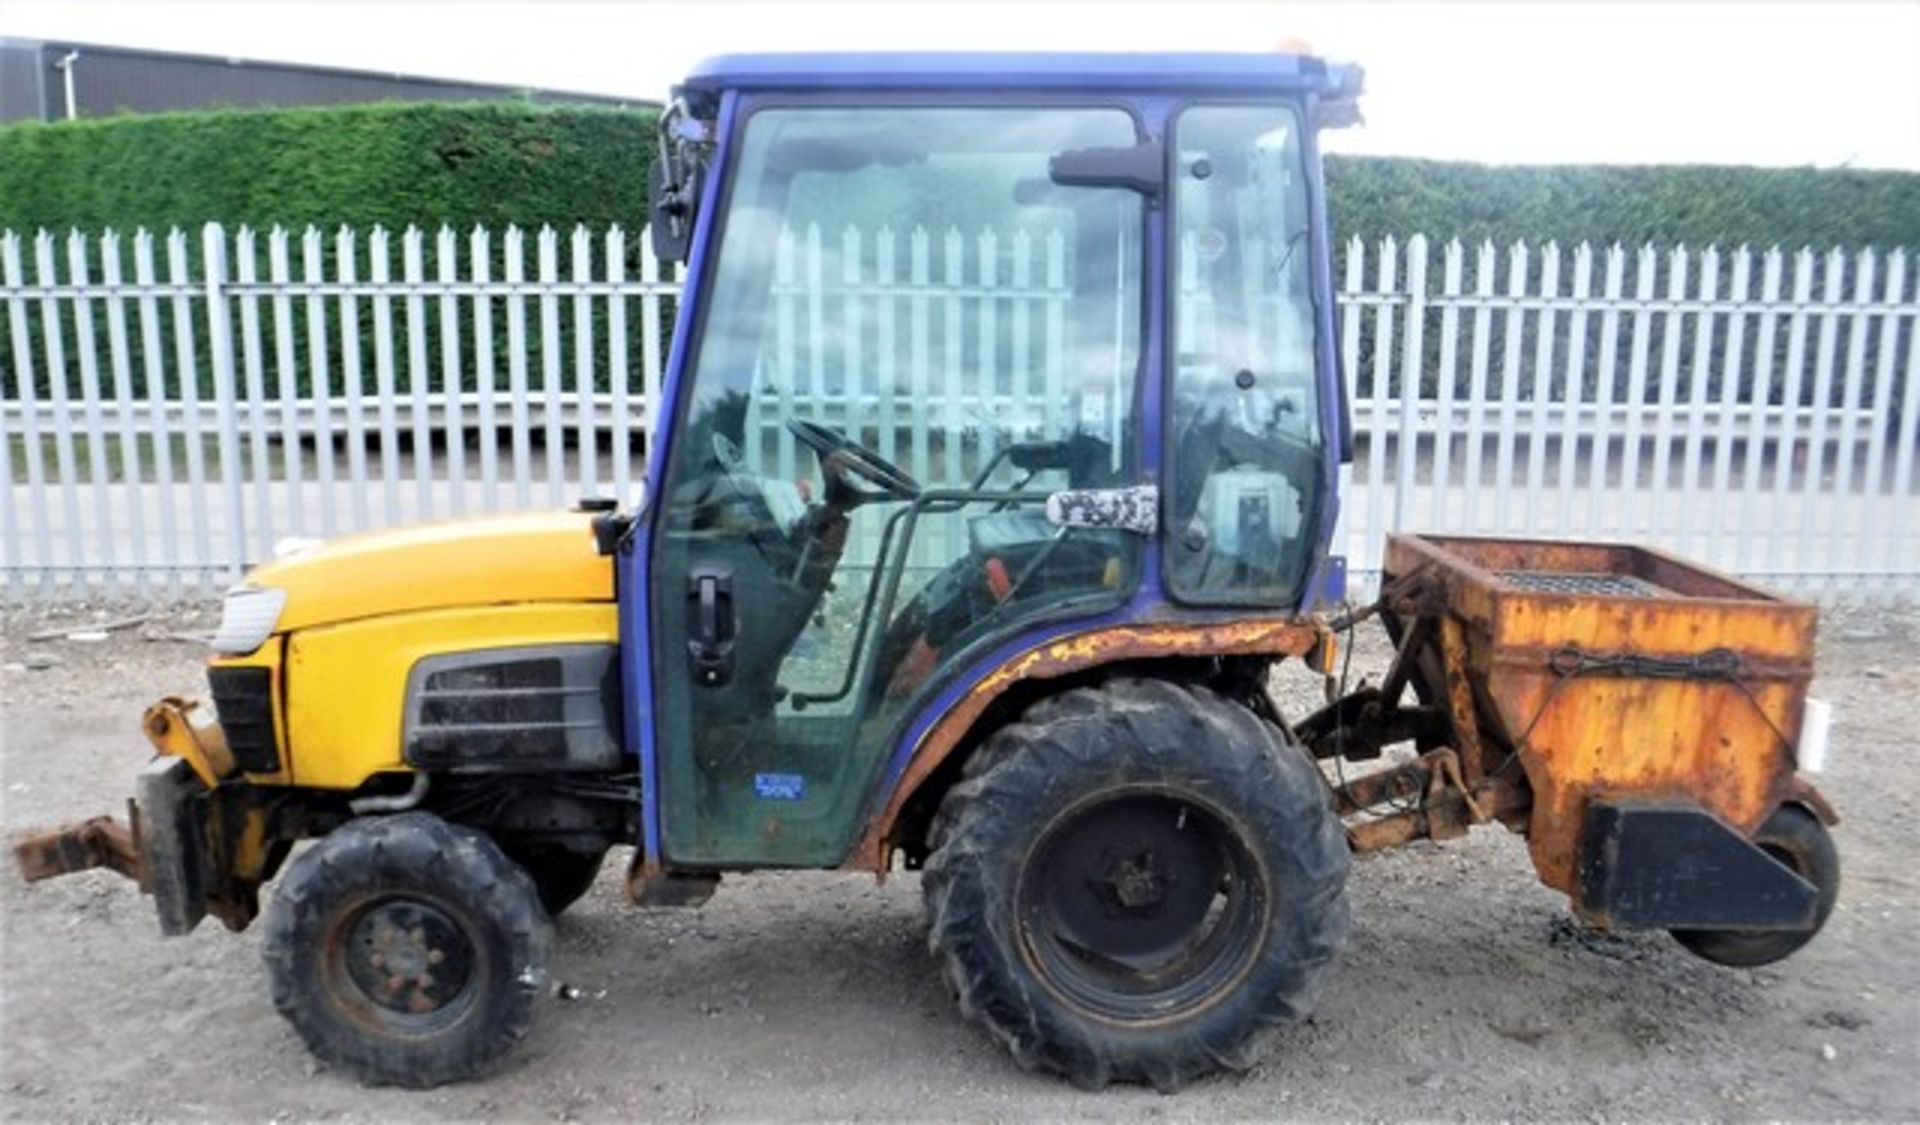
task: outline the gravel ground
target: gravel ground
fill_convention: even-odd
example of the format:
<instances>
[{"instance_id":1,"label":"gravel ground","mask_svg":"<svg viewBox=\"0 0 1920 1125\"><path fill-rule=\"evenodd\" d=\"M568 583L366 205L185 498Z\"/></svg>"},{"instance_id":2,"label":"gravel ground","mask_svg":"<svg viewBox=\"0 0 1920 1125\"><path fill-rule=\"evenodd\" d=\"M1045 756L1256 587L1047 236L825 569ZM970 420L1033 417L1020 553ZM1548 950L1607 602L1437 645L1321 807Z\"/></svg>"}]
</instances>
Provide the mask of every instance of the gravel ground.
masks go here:
<instances>
[{"instance_id":1,"label":"gravel ground","mask_svg":"<svg viewBox=\"0 0 1920 1125\"><path fill-rule=\"evenodd\" d=\"M1880 611L1829 615L1815 690L1838 706L1833 762L1819 784L1838 807L1845 885L1828 930L1798 957L1768 969L1735 972L1695 960L1661 934L1599 936L1573 924L1562 899L1535 883L1521 841L1498 829L1358 861L1351 879L1355 935L1314 1020L1280 1034L1251 1075L1203 1081L1172 1097L1124 1087L1091 1094L1021 1070L952 1009L919 936L917 880L784 873L730 878L704 909L637 912L624 904L615 867L559 925L554 975L579 993L545 1000L535 1030L501 1072L483 1081L422 1093L367 1088L316 1065L269 1006L254 931L233 937L211 921L185 940L161 940L148 903L126 882L100 871L26 888L9 867L0 877L0 1117L25 1120L238 1119L1129 1118L1920 1119L1920 884L1909 805L1919 794L1909 748L1920 615ZM48 619L17 610L1 624L0 826L9 831L118 809L146 752L136 726L141 709L159 694L201 691L197 648L127 630L106 643L27 642ZM145 627L149 635L210 628L206 614L177 609ZM1377 646L1355 664L1378 668Z\"/></svg>"}]
</instances>

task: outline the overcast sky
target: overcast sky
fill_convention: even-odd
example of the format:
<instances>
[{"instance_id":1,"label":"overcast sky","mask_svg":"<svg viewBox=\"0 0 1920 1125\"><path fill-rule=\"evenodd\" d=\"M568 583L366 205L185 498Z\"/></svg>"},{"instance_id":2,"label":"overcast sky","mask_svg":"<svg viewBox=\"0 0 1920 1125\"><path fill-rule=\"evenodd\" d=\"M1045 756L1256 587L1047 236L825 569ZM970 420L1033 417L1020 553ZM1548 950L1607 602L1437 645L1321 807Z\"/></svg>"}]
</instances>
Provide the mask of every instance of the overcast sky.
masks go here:
<instances>
[{"instance_id":1,"label":"overcast sky","mask_svg":"<svg viewBox=\"0 0 1920 1125\"><path fill-rule=\"evenodd\" d=\"M868 49L1135 50L1166 48L1258 51L1297 37L1324 54L1360 62L1369 70L1365 128L1338 135L1331 146L1344 151L1506 162L1704 162L1920 169L1920 0L1750 3L1719 2L1271 3L819 3L713 0L703 3L359 2L273 0L0 0L0 35L92 41L657 98L698 57L727 51Z\"/></svg>"}]
</instances>

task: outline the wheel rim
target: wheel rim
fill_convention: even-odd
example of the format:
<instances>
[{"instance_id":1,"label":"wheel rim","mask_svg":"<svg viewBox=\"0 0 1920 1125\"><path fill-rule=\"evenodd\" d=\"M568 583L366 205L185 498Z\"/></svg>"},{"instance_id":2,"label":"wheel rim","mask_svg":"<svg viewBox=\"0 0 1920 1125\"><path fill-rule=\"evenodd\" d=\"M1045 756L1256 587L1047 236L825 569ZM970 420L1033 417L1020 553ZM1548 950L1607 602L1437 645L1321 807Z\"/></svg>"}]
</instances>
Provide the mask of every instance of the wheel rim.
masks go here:
<instances>
[{"instance_id":1,"label":"wheel rim","mask_svg":"<svg viewBox=\"0 0 1920 1125\"><path fill-rule=\"evenodd\" d=\"M330 942L329 975L333 993L371 1021L390 1030L416 1034L437 1031L459 1020L472 1004L482 973L480 946L471 928L451 911L422 898L391 896L371 901L343 913Z\"/></svg>"},{"instance_id":2,"label":"wheel rim","mask_svg":"<svg viewBox=\"0 0 1920 1125\"><path fill-rule=\"evenodd\" d=\"M1254 961L1265 922L1266 898L1251 854L1218 814L1195 802L1168 793L1144 792L1109 798L1071 811L1047 830L1023 873L1019 893L1022 945L1041 978L1069 1001L1095 1014L1123 1021L1159 1020L1204 1006L1233 985Z\"/></svg>"}]
</instances>

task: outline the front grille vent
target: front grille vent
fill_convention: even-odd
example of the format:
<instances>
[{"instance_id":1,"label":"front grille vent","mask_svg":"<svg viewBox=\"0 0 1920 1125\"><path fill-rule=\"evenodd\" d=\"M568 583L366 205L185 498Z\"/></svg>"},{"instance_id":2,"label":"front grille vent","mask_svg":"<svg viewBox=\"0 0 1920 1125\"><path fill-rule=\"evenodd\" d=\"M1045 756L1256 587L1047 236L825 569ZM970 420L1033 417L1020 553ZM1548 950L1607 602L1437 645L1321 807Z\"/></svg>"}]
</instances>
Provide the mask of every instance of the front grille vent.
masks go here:
<instances>
[{"instance_id":1,"label":"front grille vent","mask_svg":"<svg viewBox=\"0 0 1920 1125\"><path fill-rule=\"evenodd\" d=\"M613 645L569 645L491 650L428 658L415 666L409 681L405 743L407 761L419 767L483 769L613 769L620 764L617 662Z\"/></svg>"},{"instance_id":2,"label":"front grille vent","mask_svg":"<svg viewBox=\"0 0 1920 1125\"><path fill-rule=\"evenodd\" d=\"M272 672L266 667L216 667L208 669L210 693L229 749L237 766L244 773L274 773L280 769L280 755L273 719Z\"/></svg>"}]
</instances>

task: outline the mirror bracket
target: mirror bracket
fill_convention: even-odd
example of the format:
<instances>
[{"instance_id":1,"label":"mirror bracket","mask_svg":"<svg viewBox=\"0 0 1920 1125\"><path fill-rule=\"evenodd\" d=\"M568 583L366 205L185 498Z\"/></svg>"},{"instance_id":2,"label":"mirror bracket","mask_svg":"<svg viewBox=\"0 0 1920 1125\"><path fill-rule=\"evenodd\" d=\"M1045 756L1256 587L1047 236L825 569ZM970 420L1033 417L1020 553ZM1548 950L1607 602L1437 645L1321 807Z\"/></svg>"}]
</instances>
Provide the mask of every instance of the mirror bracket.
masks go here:
<instances>
[{"instance_id":1,"label":"mirror bracket","mask_svg":"<svg viewBox=\"0 0 1920 1125\"><path fill-rule=\"evenodd\" d=\"M1049 160L1049 177L1056 185L1119 188L1134 191L1147 197L1158 197L1164 193L1166 178L1164 147L1159 138L1150 138L1131 146L1085 148L1057 153Z\"/></svg>"},{"instance_id":2,"label":"mirror bracket","mask_svg":"<svg viewBox=\"0 0 1920 1125\"><path fill-rule=\"evenodd\" d=\"M659 151L650 174L650 194L648 214L651 246L655 257L661 261L686 262L703 182L703 162L699 153L710 135L705 123L692 117L684 100L676 99L664 110L658 126Z\"/></svg>"}]
</instances>

